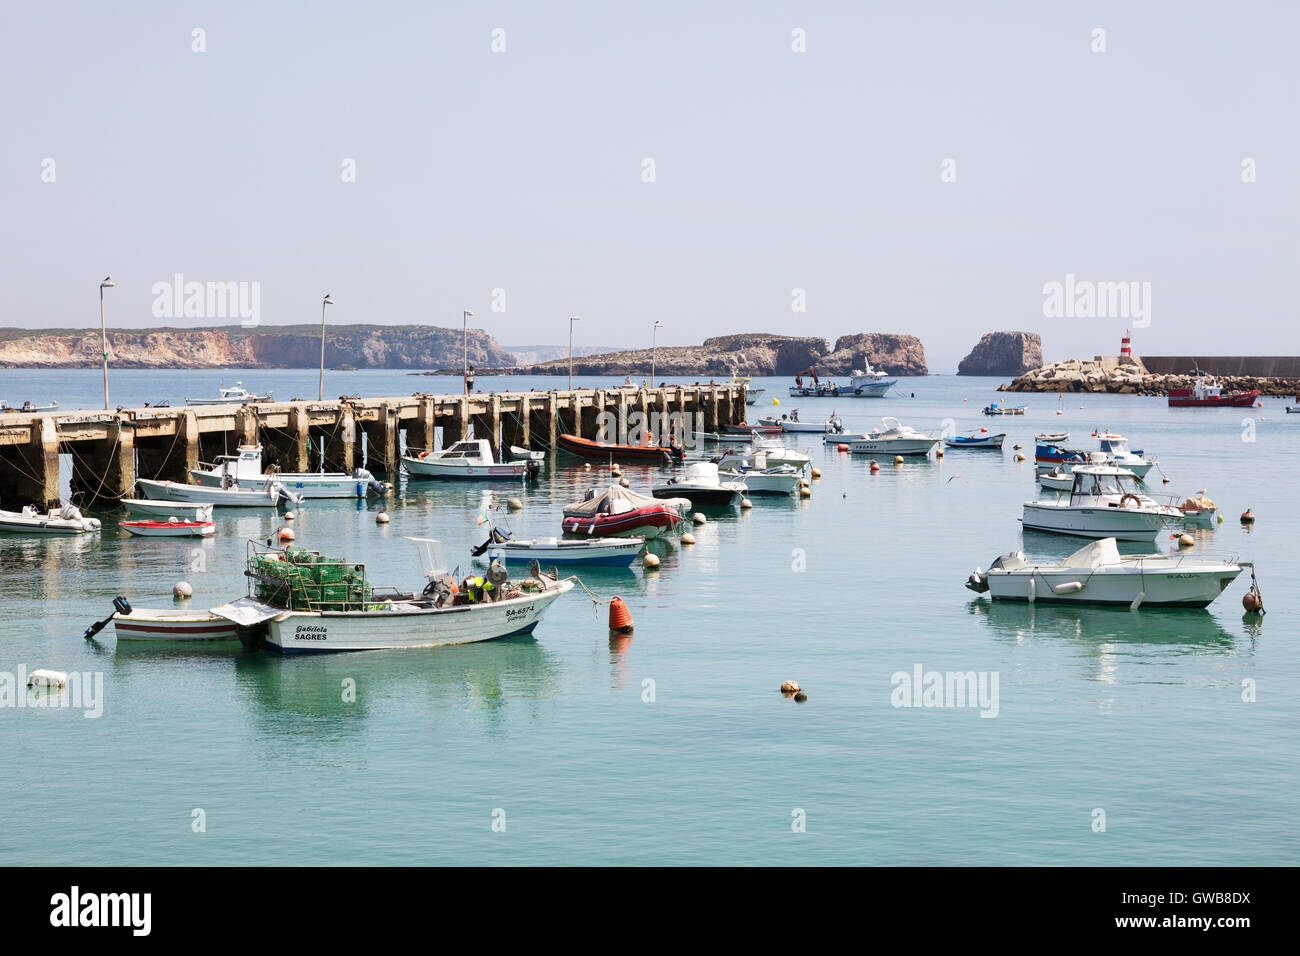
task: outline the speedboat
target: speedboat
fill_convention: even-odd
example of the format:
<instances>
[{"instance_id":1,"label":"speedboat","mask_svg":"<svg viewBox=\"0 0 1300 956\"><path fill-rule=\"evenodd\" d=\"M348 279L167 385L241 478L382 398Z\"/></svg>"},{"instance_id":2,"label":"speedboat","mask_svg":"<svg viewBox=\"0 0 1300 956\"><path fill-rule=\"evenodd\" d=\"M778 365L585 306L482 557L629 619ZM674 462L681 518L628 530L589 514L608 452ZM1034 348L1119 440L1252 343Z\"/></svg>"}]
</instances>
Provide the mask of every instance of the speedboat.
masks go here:
<instances>
[{"instance_id":1,"label":"speedboat","mask_svg":"<svg viewBox=\"0 0 1300 956\"><path fill-rule=\"evenodd\" d=\"M783 465L759 469L736 463L719 472L719 477L725 480L743 482L748 495L770 495L789 496L796 491L803 474L802 470L789 465Z\"/></svg>"},{"instance_id":2,"label":"speedboat","mask_svg":"<svg viewBox=\"0 0 1300 956\"><path fill-rule=\"evenodd\" d=\"M408 476L415 478L443 478L488 480L507 479L520 479L538 474L541 462L530 459L499 463L495 461L490 443L485 439L469 439L456 442L448 448L440 451L427 451L401 456Z\"/></svg>"},{"instance_id":3,"label":"speedboat","mask_svg":"<svg viewBox=\"0 0 1300 956\"><path fill-rule=\"evenodd\" d=\"M577 435L561 433L557 440L559 447L563 450L580 457L609 461L623 461L664 462L683 459L684 449L674 442L664 446L651 444L639 445L629 445L597 441L583 438Z\"/></svg>"},{"instance_id":4,"label":"speedboat","mask_svg":"<svg viewBox=\"0 0 1300 956\"><path fill-rule=\"evenodd\" d=\"M834 412L828 420L826 432L823 438L824 444L844 444L859 440L865 440L867 436L861 433L850 433L846 432L843 421Z\"/></svg>"},{"instance_id":5,"label":"speedboat","mask_svg":"<svg viewBox=\"0 0 1300 956\"><path fill-rule=\"evenodd\" d=\"M1142 479L1155 464L1154 461L1143 457L1140 450L1136 451L1130 449L1128 439L1118 434L1097 431L1095 435L1099 443L1101 451L1092 457L1094 462L1110 464L1127 469Z\"/></svg>"},{"instance_id":6,"label":"speedboat","mask_svg":"<svg viewBox=\"0 0 1300 956\"><path fill-rule=\"evenodd\" d=\"M494 526L487 541L471 552L473 564L490 566L493 561L507 563L527 563L535 560L543 567L566 565L590 567L629 567L644 545L644 539L635 537L619 537L570 539L550 537L524 540L515 539Z\"/></svg>"},{"instance_id":7,"label":"speedboat","mask_svg":"<svg viewBox=\"0 0 1300 956\"><path fill-rule=\"evenodd\" d=\"M802 472L811 465L811 457L804 453L784 446L777 442L756 440L749 449L728 449L720 456L711 460L725 470L735 470L736 465L761 470L786 465Z\"/></svg>"},{"instance_id":8,"label":"speedboat","mask_svg":"<svg viewBox=\"0 0 1300 956\"><path fill-rule=\"evenodd\" d=\"M185 521L212 521L213 502L192 503L162 500L136 499L122 499L120 503L132 514L165 519L172 517Z\"/></svg>"},{"instance_id":9,"label":"speedboat","mask_svg":"<svg viewBox=\"0 0 1300 956\"><path fill-rule=\"evenodd\" d=\"M1027 406L1004 406L997 402L993 402L983 408L982 413L989 416L1010 415L1024 415L1026 411Z\"/></svg>"},{"instance_id":10,"label":"speedboat","mask_svg":"<svg viewBox=\"0 0 1300 956\"><path fill-rule=\"evenodd\" d=\"M229 487L215 488L161 480L137 479L136 485L146 498L162 501L210 504L220 507L277 507L282 503L299 503L303 500L301 496L288 490L279 482L267 481L258 486L245 487L233 482Z\"/></svg>"},{"instance_id":11,"label":"speedboat","mask_svg":"<svg viewBox=\"0 0 1300 956\"><path fill-rule=\"evenodd\" d=\"M889 388L897 384L897 379L890 379L885 372L872 369L871 364L864 359L864 370L854 369L850 375L848 397L879 398L883 397Z\"/></svg>"},{"instance_id":12,"label":"speedboat","mask_svg":"<svg viewBox=\"0 0 1300 956\"><path fill-rule=\"evenodd\" d=\"M779 419L774 416L762 418L758 420L759 425L776 427L780 432L793 433L807 433L822 434L828 432L832 421L816 422L804 422L799 420L797 409L792 409L788 416L783 414Z\"/></svg>"},{"instance_id":13,"label":"speedboat","mask_svg":"<svg viewBox=\"0 0 1300 956\"><path fill-rule=\"evenodd\" d=\"M921 432L909 426L903 425L895 417L883 417L884 430L873 429L864 439L849 443L850 452L857 454L926 455L939 443L940 437Z\"/></svg>"},{"instance_id":14,"label":"speedboat","mask_svg":"<svg viewBox=\"0 0 1300 956\"><path fill-rule=\"evenodd\" d=\"M1057 563L1029 564L1021 551L997 557L987 572L977 569L967 578L966 587L977 593L988 593L992 600L1128 606L1134 609L1140 606L1185 607L1204 608L1216 599L1250 563L1197 557L1190 554L1119 555L1115 537L1107 537L1090 543Z\"/></svg>"},{"instance_id":15,"label":"speedboat","mask_svg":"<svg viewBox=\"0 0 1300 956\"><path fill-rule=\"evenodd\" d=\"M652 487L652 496L657 499L686 498L695 506L731 506L739 503L747 490L746 484L741 481L720 481L718 464L711 462L692 462L686 466L684 473L681 477L674 477Z\"/></svg>"},{"instance_id":16,"label":"speedboat","mask_svg":"<svg viewBox=\"0 0 1300 956\"><path fill-rule=\"evenodd\" d=\"M369 493L385 494L391 486L377 480L366 468L356 468L351 476L342 472L332 473L322 470L318 473L286 473L275 470L265 473L262 468L262 450L260 445L240 445L236 455L219 455L214 463L190 470L191 476L198 485L217 488L226 486L231 480L245 487L258 485L270 480L278 482L294 493L306 498L364 498Z\"/></svg>"},{"instance_id":17,"label":"speedboat","mask_svg":"<svg viewBox=\"0 0 1300 956\"><path fill-rule=\"evenodd\" d=\"M1169 407L1252 407L1261 395L1261 390L1230 392L1225 393L1221 384L1216 380L1198 369L1192 388L1172 388L1167 391L1167 402Z\"/></svg>"},{"instance_id":18,"label":"speedboat","mask_svg":"<svg viewBox=\"0 0 1300 956\"><path fill-rule=\"evenodd\" d=\"M601 537L623 537L656 538L676 531L691 506L689 499L681 498L659 499L638 494L614 483L602 494L591 488L583 500L565 507L562 528L565 533Z\"/></svg>"},{"instance_id":19,"label":"speedboat","mask_svg":"<svg viewBox=\"0 0 1300 956\"><path fill-rule=\"evenodd\" d=\"M1123 540L1152 540L1163 525L1183 515L1178 509L1158 503L1143 493L1140 479L1123 469L1106 465L1080 465L1073 469L1073 483L1069 498L1052 501L1030 501L1023 503L1023 528L1062 534L1098 538L1113 537Z\"/></svg>"},{"instance_id":20,"label":"speedboat","mask_svg":"<svg viewBox=\"0 0 1300 956\"><path fill-rule=\"evenodd\" d=\"M252 550L246 568L251 598L212 609L214 614L253 629L267 648L287 654L433 647L479 642L528 634L536 628L552 603L575 586L572 579L561 580L533 568L529 577L511 582L502 564L491 565L485 576L491 588L481 587L471 579L458 586L443 561L440 542L430 539L410 538L420 548L425 580L422 590L409 593L371 585L365 566L298 548Z\"/></svg>"},{"instance_id":21,"label":"speedboat","mask_svg":"<svg viewBox=\"0 0 1300 956\"><path fill-rule=\"evenodd\" d=\"M946 446L954 448L981 448L1002 449L1006 434L1002 433L994 435L972 433L968 436L961 436L945 437L944 442Z\"/></svg>"},{"instance_id":22,"label":"speedboat","mask_svg":"<svg viewBox=\"0 0 1300 956\"><path fill-rule=\"evenodd\" d=\"M150 520L120 521L119 525L133 535L148 537L195 537L210 536L214 533L215 525L212 521L185 521L173 516L164 520Z\"/></svg>"},{"instance_id":23,"label":"speedboat","mask_svg":"<svg viewBox=\"0 0 1300 956\"><path fill-rule=\"evenodd\" d=\"M234 386L228 387L220 386L218 398L186 398L186 405L214 405L272 401L272 393L268 392L264 395L256 395L244 389L241 382L236 382Z\"/></svg>"},{"instance_id":24,"label":"speedboat","mask_svg":"<svg viewBox=\"0 0 1300 956\"><path fill-rule=\"evenodd\" d=\"M23 533L73 535L101 531L101 523L98 519L83 517L80 511L73 504L65 504L60 508L42 512L31 505L24 506L21 512L0 510L0 531Z\"/></svg>"}]
</instances>

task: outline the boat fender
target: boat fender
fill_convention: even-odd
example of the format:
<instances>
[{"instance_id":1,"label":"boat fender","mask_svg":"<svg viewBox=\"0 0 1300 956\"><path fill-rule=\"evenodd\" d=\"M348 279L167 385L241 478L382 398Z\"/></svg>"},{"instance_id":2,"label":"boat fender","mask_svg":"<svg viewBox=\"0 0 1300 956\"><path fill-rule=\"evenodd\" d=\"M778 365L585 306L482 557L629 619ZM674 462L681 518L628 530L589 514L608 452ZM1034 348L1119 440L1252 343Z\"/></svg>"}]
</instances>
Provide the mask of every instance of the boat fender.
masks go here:
<instances>
[{"instance_id":1,"label":"boat fender","mask_svg":"<svg viewBox=\"0 0 1300 956\"><path fill-rule=\"evenodd\" d=\"M1079 581L1068 581L1051 587L1055 594L1067 594L1076 593L1080 591L1084 588L1084 584Z\"/></svg>"},{"instance_id":2,"label":"boat fender","mask_svg":"<svg viewBox=\"0 0 1300 956\"><path fill-rule=\"evenodd\" d=\"M1146 595L1145 591L1140 591L1133 600L1130 605L1130 610L1137 610L1141 605L1145 599Z\"/></svg>"},{"instance_id":3,"label":"boat fender","mask_svg":"<svg viewBox=\"0 0 1300 956\"><path fill-rule=\"evenodd\" d=\"M1036 597L1036 579L1031 576L1028 583L1027 601L1031 604L1035 603Z\"/></svg>"}]
</instances>

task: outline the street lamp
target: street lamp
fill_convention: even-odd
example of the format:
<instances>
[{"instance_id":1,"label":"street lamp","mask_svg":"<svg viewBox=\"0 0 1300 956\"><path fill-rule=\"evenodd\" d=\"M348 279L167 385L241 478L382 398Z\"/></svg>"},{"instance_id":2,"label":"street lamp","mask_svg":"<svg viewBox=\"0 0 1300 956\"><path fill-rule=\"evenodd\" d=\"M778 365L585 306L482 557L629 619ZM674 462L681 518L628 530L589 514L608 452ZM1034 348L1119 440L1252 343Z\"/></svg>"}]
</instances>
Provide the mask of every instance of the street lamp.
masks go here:
<instances>
[{"instance_id":1,"label":"street lamp","mask_svg":"<svg viewBox=\"0 0 1300 956\"><path fill-rule=\"evenodd\" d=\"M104 298L104 290L116 286L109 274L100 284L101 338L103 366L104 408L110 411L108 381L108 356L109 352L107 344L106 334Z\"/></svg>"},{"instance_id":2,"label":"street lamp","mask_svg":"<svg viewBox=\"0 0 1300 956\"><path fill-rule=\"evenodd\" d=\"M321 341L320 358L320 374L318 390L318 401L323 401L323 377L325 350L325 326L326 308L329 305L334 304L330 294L326 293L322 303Z\"/></svg>"},{"instance_id":3,"label":"street lamp","mask_svg":"<svg viewBox=\"0 0 1300 956\"><path fill-rule=\"evenodd\" d=\"M572 373L573 351L573 323L582 319L578 316L570 316L569 354L568 389L572 391Z\"/></svg>"},{"instance_id":4,"label":"street lamp","mask_svg":"<svg viewBox=\"0 0 1300 956\"><path fill-rule=\"evenodd\" d=\"M653 327L652 336L652 372L651 376L650 387L654 388L655 372L655 363L657 347L657 330L663 326L661 321L656 320Z\"/></svg>"},{"instance_id":5,"label":"street lamp","mask_svg":"<svg viewBox=\"0 0 1300 956\"><path fill-rule=\"evenodd\" d=\"M468 377L467 348L467 321L469 317L474 317L474 312L465 309L463 312L463 386L468 395L469 390Z\"/></svg>"}]
</instances>

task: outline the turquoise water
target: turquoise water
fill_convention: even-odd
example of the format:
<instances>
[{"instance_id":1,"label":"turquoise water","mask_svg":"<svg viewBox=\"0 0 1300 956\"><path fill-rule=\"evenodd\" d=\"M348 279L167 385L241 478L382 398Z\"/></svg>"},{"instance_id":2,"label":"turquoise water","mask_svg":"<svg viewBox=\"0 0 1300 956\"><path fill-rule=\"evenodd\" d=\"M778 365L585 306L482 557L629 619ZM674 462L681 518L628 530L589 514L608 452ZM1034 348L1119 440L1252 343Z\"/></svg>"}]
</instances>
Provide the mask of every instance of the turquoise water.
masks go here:
<instances>
[{"instance_id":1,"label":"turquoise water","mask_svg":"<svg viewBox=\"0 0 1300 956\"><path fill-rule=\"evenodd\" d=\"M218 513L218 536L203 543L132 539L108 521L101 535L56 540L0 535L0 672L39 667L103 673L105 706L98 720L73 709L0 708L0 746L9 769L0 782L1 860L71 864L450 863L1296 864L1298 854L1297 637L1295 472L1300 464L1300 416L1285 416L1280 399L1259 410L1169 410L1159 398L1025 395L1026 418L982 419L996 380L935 377L903 381L908 396L876 401L785 399L809 420L835 409L855 431L891 414L914 426L1008 431L1005 453L969 451L869 474L867 461L822 448L819 436L793 437L823 472L809 501L755 499L751 513L714 514L693 545L659 544L660 571L582 572L593 591L623 596L637 623L633 638L610 639L605 613L577 590L558 602L532 637L458 648L290 658L223 648L117 646L110 626L91 644L80 633L122 593L138 606L171 606L171 584L187 579L201 608L241 595L245 540L270 533L270 515ZM993 607L961 587L969 570L1010 549L1059 558L1082 542L1019 531L1020 502L1034 494L1032 461L1014 463L1010 445L1043 430L1069 430L1083 448L1098 425L1121 431L1159 460L1171 495L1208 489L1227 520L1197 535L1198 551L1235 552L1256 563L1268 613L1259 625L1242 620L1243 577L1206 611ZM298 509L297 542L366 562L376 582L418 587L421 573L406 535L439 537L461 559L481 540L478 487L430 483L402 487L386 504L312 501ZM891 675L923 670L995 672L999 678L998 716L986 720L973 708L894 708ZM579 498L592 476L564 458L532 486L494 486L526 503L510 524L521 535L556 535L562 503ZM98 372L2 371L0 393L11 402L57 398L66 409L99 404ZM114 405L214 392L220 373L114 372ZM326 391L386 395L455 388L456 380L364 371L330 375ZM250 371L223 376L284 398L315 393L314 371ZM552 379L479 379L480 388L549 387ZM783 679L799 680L810 699L799 705L777 692ZM626 466L634 488L644 490L655 470ZM1236 520L1247 505L1259 516L1252 529ZM1257 702L1242 701L1244 680L1256 682ZM1093 832L1094 809L1105 810L1106 832ZM203 810L206 831L193 832L194 810ZM767 380L767 401L787 382ZM791 830L799 810L807 832Z\"/></svg>"}]
</instances>

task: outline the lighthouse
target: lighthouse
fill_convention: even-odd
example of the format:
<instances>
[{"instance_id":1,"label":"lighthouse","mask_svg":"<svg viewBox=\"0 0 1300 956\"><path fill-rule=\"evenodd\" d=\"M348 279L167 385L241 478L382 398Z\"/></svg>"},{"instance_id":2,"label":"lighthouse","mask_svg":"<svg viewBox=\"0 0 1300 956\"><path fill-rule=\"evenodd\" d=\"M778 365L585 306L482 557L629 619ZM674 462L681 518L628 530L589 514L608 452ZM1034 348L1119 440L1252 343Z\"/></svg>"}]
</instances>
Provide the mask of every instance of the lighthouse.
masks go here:
<instances>
[{"instance_id":1,"label":"lighthouse","mask_svg":"<svg viewBox=\"0 0 1300 956\"><path fill-rule=\"evenodd\" d=\"M1122 337L1120 353L1121 360L1126 357L1131 359L1132 355L1130 334L1127 329Z\"/></svg>"}]
</instances>

